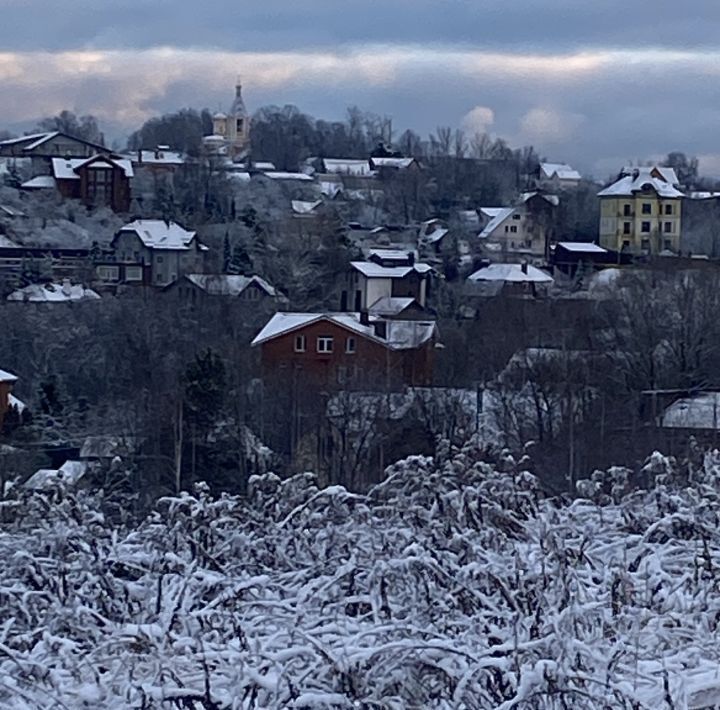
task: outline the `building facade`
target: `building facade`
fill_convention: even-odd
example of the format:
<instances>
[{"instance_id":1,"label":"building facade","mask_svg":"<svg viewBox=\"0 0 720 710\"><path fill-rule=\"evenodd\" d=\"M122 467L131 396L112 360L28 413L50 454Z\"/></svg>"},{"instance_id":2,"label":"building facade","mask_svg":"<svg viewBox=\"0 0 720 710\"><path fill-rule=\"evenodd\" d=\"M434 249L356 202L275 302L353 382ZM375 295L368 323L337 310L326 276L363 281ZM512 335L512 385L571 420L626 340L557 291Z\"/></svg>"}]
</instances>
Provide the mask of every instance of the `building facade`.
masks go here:
<instances>
[{"instance_id":1,"label":"building facade","mask_svg":"<svg viewBox=\"0 0 720 710\"><path fill-rule=\"evenodd\" d=\"M650 256L665 253L679 253L682 228L682 207L683 193L668 181L660 170L653 168L638 168L632 174L622 176L615 182L598 193L600 200L600 245L607 250L641 256Z\"/></svg>"}]
</instances>

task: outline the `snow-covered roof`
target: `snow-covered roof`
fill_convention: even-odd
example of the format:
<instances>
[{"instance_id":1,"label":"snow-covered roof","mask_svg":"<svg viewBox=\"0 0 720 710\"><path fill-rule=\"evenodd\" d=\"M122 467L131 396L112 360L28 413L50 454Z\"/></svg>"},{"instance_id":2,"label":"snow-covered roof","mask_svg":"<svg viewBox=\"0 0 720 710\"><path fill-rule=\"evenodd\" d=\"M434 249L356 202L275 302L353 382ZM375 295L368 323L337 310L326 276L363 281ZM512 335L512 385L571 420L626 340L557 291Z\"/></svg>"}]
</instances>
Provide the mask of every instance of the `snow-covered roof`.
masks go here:
<instances>
[{"instance_id":1,"label":"snow-covered roof","mask_svg":"<svg viewBox=\"0 0 720 710\"><path fill-rule=\"evenodd\" d=\"M252 341L253 347L316 322L327 321L395 350L415 348L432 338L436 331L435 321L404 321L400 320L384 321L386 329L386 337L382 338L376 335L373 325L365 325L360 322L360 314L356 313L276 313Z\"/></svg>"},{"instance_id":2,"label":"snow-covered roof","mask_svg":"<svg viewBox=\"0 0 720 710\"><path fill-rule=\"evenodd\" d=\"M665 428L699 429L704 430L720 430L720 392L706 392L697 395L680 399L669 406L662 415L661 426Z\"/></svg>"},{"instance_id":3,"label":"snow-covered roof","mask_svg":"<svg viewBox=\"0 0 720 710\"><path fill-rule=\"evenodd\" d=\"M263 173L264 176L274 180L294 180L306 182L312 182L313 178L305 173L299 172L277 171L268 171Z\"/></svg>"},{"instance_id":4,"label":"snow-covered roof","mask_svg":"<svg viewBox=\"0 0 720 710\"><path fill-rule=\"evenodd\" d=\"M21 187L25 189L50 189L55 188L55 178L50 175L39 175L21 184Z\"/></svg>"},{"instance_id":5,"label":"snow-covered roof","mask_svg":"<svg viewBox=\"0 0 720 710\"><path fill-rule=\"evenodd\" d=\"M648 173L652 175L653 173L672 186L676 186L679 184L679 180L675 170L671 167L652 165L650 166L624 166L621 172L621 176L633 176L638 172Z\"/></svg>"},{"instance_id":6,"label":"snow-covered roof","mask_svg":"<svg viewBox=\"0 0 720 710\"><path fill-rule=\"evenodd\" d=\"M485 227L477 236L481 239L485 239L491 236L494 231L507 219L515 212L515 208L511 207L505 208L491 208L499 210L492 218Z\"/></svg>"},{"instance_id":7,"label":"snow-covered roof","mask_svg":"<svg viewBox=\"0 0 720 710\"><path fill-rule=\"evenodd\" d=\"M720 192L714 191L693 191L688 194L688 198L696 200L704 200L716 198L720 198Z\"/></svg>"},{"instance_id":8,"label":"snow-covered roof","mask_svg":"<svg viewBox=\"0 0 720 710\"><path fill-rule=\"evenodd\" d=\"M478 211L483 214L483 215L492 219L500 214L508 208L502 207L481 207Z\"/></svg>"},{"instance_id":9,"label":"snow-covered roof","mask_svg":"<svg viewBox=\"0 0 720 710\"><path fill-rule=\"evenodd\" d=\"M98 293L85 287L81 284L72 284L67 281L63 283L32 284L13 292L7 297L7 301L24 302L45 302L49 303L66 302L72 302L101 299Z\"/></svg>"},{"instance_id":10,"label":"snow-covered roof","mask_svg":"<svg viewBox=\"0 0 720 710\"><path fill-rule=\"evenodd\" d=\"M21 414L27 408L25 403L12 394L10 394L8 398L8 402L9 406L17 410L17 412Z\"/></svg>"},{"instance_id":11,"label":"snow-covered roof","mask_svg":"<svg viewBox=\"0 0 720 710\"><path fill-rule=\"evenodd\" d=\"M257 285L269 295L273 297L278 295L276 289L270 285L267 281L258 276L231 275L225 274L186 274L186 278L207 293L211 295L237 296L247 289L251 284Z\"/></svg>"},{"instance_id":12,"label":"snow-covered roof","mask_svg":"<svg viewBox=\"0 0 720 710\"><path fill-rule=\"evenodd\" d=\"M559 246L568 251L587 253L607 253L607 250L592 242L558 242L557 246Z\"/></svg>"},{"instance_id":13,"label":"snow-covered roof","mask_svg":"<svg viewBox=\"0 0 720 710\"><path fill-rule=\"evenodd\" d=\"M469 281L484 281L513 282L520 283L524 282L545 283L552 283L554 280L550 275L534 266L528 264L524 265L520 264L492 264L479 270L468 277Z\"/></svg>"},{"instance_id":14,"label":"snow-covered roof","mask_svg":"<svg viewBox=\"0 0 720 710\"><path fill-rule=\"evenodd\" d=\"M406 169L412 165L416 160L413 158L385 157L373 157L369 160L373 166L377 168L387 168Z\"/></svg>"},{"instance_id":15,"label":"snow-covered roof","mask_svg":"<svg viewBox=\"0 0 720 710\"><path fill-rule=\"evenodd\" d=\"M334 198L337 194L342 192L343 187L341 183L334 182L325 180L320 180L318 184L319 184L320 192L325 195Z\"/></svg>"},{"instance_id":16,"label":"snow-covered roof","mask_svg":"<svg viewBox=\"0 0 720 710\"><path fill-rule=\"evenodd\" d=\"M395 316L399 314L414 303L415 299L411 297L393 297L387 296L379 299L368 308L368 311L371 316Z\"/></svg>"},{"instance_id":17,"label":"snow-covered roof","mask_svg":"<svg viewBox=\"0 0 720 710\"><path fill-rule=\"evenodd\" d=\"M0 369L0 382L17 382L17 377L11 373Z\"/></svg>"},{"instance_id":18,"label":"snow-covered roof","mask_svg":"<svg viewBox=\"0 0 720 710\"><path fill-rule=\"evenodd\" d=\"M534 191L530 191L522 194L521 199L521 203L525 203L532 198L538 196L542 197L545 201L552 205L557 207L560 203L560 199L558 195L543 193L545 192Z\"/></svg>"},{"instance_id":19,"label":"snow-covered roof","mask_svg":"<svg viewBox=\"0 0 720 710\"><path fill-rule=\"evenodd\" d=\"M344 174L358 176L370 176L375 175L368 160L362 159L347 159L323 158L324 171L328 173L339 174Z\"/></svg>"},{"instance_id":20,"label":"snow-covered roof","mask_svg":"<svg viewBox=\"0 0 720 710\"><path fill-rule=\"evenodd\" d=\"M126 153L124 157L129 160L137 164L164 165L181 165L185 162L182 153L159 147L155 150L143 150Z\"/></svg>"},{"instance_id":21,"label":"snow-covered roof","mask_svg":"<svg viewBox=\"0 0 720 710\"><path fill-rule=\"evenodd\" d=\"M649 169L641 169L637 175L629 175L621 178L614 183L599 192L598 197L632 196L638 192L644 192L648 190L654 190L660 197L669 198L682 198L684 195L670 183L660 178L651 176Z\"/></svg>"},{"instance_id":22,"label":"snow-covered roof","mask_svg":"<svg viewBox=\"0 0 720 710\"><path fill-rule=\"evenodd\" d=\"M429 264L417 263L411 266L399 266L385 267L372 262L367 262L353 261L351 266L368 278L403 278L413 271L422 274L427 273L433 269Z\"/></svg>"},{"instance_id":23,"label":"snow-covered roof","mask_svg":"<svg viewBox=\"0 0 720 710\"><path fill-rule=\"evenodd\" d=\"M26 213L16 208L12 207L8 205L4 205L0 204L0 213L8 217L14 218L17 217L27 217Z\"/></svg>"},{"instance_id":24,"label":"snow-covered roof","mask_svg":"<svg viewBox=\"0 0 720 710\"><path fill-rule=\"evenodd\" d=\"M0 141L0 146L11 146L16 144L31 141L29 142L34 142L49 135L46 131L41 133L31 134L19 137L7 139ZM51 135L55 135L55 133Z\"/></svg>"},{"instance_id":25,"label":"snow-covered roof","mask_svg":"<svg viewBox=\"0 0 720 710\"><path fill-rule=\"evenodd\" d=\"M268 171L276 171L276 167L274 163L269 161L255 161L252 163L252 167L257 170Z\"/></svg>"},{"instance_id":26,"label":"snow-covered roof","mask_svg":"<svg viewBox=\"0 0 720 710\"><path fill-rule=\"evenodd\" d=\"M291 205L292 211L301 215L308 215L313 214L317 207L322 204L322 200L310 201L292 200Z\"/></svg>"},{"instance_id":27,"label":"snow-covered roof","mask_svg":"<svg viewBox=\"0 0 720 710\"><path fill-rule=\"evenodd\" d=\"M124 158L118 159L105 155L98 154L89 158L74 158L70 159L58 158L52 158L53 174L58 179L80 179L76 171L87 164L89 169L97 168L100 169L111 169L115 167L122 169L126 177L130 178L134 176L134 173L131 160Z\"/></svg>"},{"instance_id":28,"label":"snow-covered roof","mask_svg":"<svg viewBox=\"0 0 720 710\"><path fill-rule=\"evenodd\" d=\"M58 481L62 481L67 484L74 485L78 483L86 473L89 466L88 462L82 461L67 461L58 469L38 469L24 484L25 488L33 490L42 490L47 488Z\"/></svg>"},{"instance_id":29,"label":"snow-covered roof","mask_svg":"<svg viewBox=\"0 0 720 710\"><path fill-rule=\"evenodd\" d=\"M14 242L4 235L0 234L0 248L19 248L19 245Z\"/></svg>"},{"instance_id":30,"label":"snow-covered roof","mask_svg":"<svg viewBox=\"0 0 720 710\"><path fill-rule=\"evenodd\" d=\"M430 233L422 235L421 239L428 243L435 243L441 240L444 236L448 234L449 230L445 228L439 227Z\"/></svg>"},{"instance_id":31,"label":"snow-covered roof","mask_svg":"<svg viewBox=\"0 0 720 710\"><path fill-rule=\"evenodd\" d=\"M178 224L172 221L140 219L132 222L122 227L119 233L135 233L147 248L154 249L177 250L189 250L197 233L186 230Z\"/></svg>"},{"instance_id":32,"label":"snow-covered roof","mask_svg":"<svg viewBox=\"0 0 720 710\"><path fill-rule=\"evenodd\" d=\"M544 177L549 179L556 175L560 181L561 180L576 181L581 179L580 173L567 164L557 163L541 163L541 169Z\"/></svg>"},{"instance_id":33,"label":"snow-covered roof","mask_svg":"<svg viewBox=\"0 0 720 710\"><path fill-rule=\"evenodd\" d=\"M414 257L417 255L415 250L408 251L408 250L388 248L379 248L371 247L368 251L368 256L378 258L384 261L390 261L407 262L410 257Z\"/></svg>"}]
</instances>

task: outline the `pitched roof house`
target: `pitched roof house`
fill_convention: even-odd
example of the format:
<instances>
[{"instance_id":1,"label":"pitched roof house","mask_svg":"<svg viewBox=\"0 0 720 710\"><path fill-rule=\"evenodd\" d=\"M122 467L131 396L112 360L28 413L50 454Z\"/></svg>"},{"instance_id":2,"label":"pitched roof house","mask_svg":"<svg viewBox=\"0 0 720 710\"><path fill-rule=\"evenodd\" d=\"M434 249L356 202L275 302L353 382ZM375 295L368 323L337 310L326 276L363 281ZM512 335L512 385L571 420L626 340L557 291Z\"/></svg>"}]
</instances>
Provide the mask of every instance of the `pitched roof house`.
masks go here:
<instances>
[{"instance_id":1,"label":"pitched roof house","mask_svg":"<svg viewBox=\"0 0 720 710\"><path fill-rule=\"evenodd\" d=\"M183 276L165 288L166 292L177 295L184 300L195 302L199 297L212 296L235 298L257 305L272 304L285 300L284 296L266 281L257 275L250 276L222 274L194 274L190 273Z\"/></svg>"},{"instance_id":2,"label":"pitched roof house","mask_svg":"<svg viewBox=\"0 0 720 710\"><path fill-rule=\"evenodd\" d=\"M101 152L108 152L105 146L58 131L52 131L28 135L16 138L0 141L0 156L11 157L26 157L36 159L50 159L54 157L87 158Z\"/></svg>"},{"instance_id":3,"label":"pitched roof house","mask_svg":"<svg viewBox=\"0 0 720 710\"><path fill-rule=\"evenodd\" d=\"M559 189L576 187L582 179L580 173L567 164L559 163L540 163L540 184L550 187L553 189Z\"/></svg>"},{"instance_id":4,"label":"pitched roof house","mask_svg":"<svg viewBox=\"0 0 720 710\"><path fill-rule=\"evenodd\" d=\"M252 341L254 347L260 346L264 374L277 382L282 379L301 377L304 383L328 388L354 386L365 388L374 384L377 388L429 384L432 379L433 355L438 330L434 321L372 319L357 313L276 313Z\"/></svg>"},{"instance_id":5,"label":"pitched roof house","mask_svg":"<svg viewBox=\"0 0 720 710\"><path fill-rule=\"evenodd\" d=\"M502 263L492 264L480 269L469 276L467 280L471 286L468 292L483 296L493 296L502 293L509 295L529 296L533 297L546 294L550 286L554 283L554 279L547 273L527 263L518 264Z\"/></svg>"},{"instance_id":6,"label":"pitched roof house","mask_svg":"<svg viewBox=\"0 0 720 710\"><path fill-rule=\"evenodd\" d=\"M126 278L126 282L148 283L157 286L166 286L185 273L202 273L204 264L204 256L208 248L199 241L195 232L187 230L173 221L139 219L127 224L118 231L111 243L116 263L139 268L140 272L133 271L130 278Z\"/></svg>"},{"instance_id":7,"label":"pitched roof house","mask_svg":"<svg viewBox=\"0 0 720 710\"><path fill-rule=\"evenodd\" d=\"M51 162L52 166L52 173L57 189L64 197L78 199L88 206L105 205L117 212L127 212L130 207L130 181L135 174L130 160L116 158L108 154L97 154L87 158L53 158Z\"/></svg>"}]
</instances>

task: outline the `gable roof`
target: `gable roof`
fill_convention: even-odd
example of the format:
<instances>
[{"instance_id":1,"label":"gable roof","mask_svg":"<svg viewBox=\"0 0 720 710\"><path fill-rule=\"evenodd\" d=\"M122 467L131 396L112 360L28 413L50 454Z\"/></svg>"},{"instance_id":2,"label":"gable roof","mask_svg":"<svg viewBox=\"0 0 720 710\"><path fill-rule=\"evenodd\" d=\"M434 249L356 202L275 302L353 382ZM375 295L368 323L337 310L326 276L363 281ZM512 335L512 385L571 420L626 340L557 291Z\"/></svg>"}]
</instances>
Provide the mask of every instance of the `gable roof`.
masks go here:
<instances>
[{"instance_id":1,"label":"gable roof","mask_svg":"<svg viewBox=\"0 0 720 710\"><path fill-rule=\"evenodd\" d=\"M599 197L632 196L638 192L642 192L652 189L661 197L668 198L680 198L685 196L669 182L662 178L653 176L650 168L641 168L635 173L622 177L615 182L598 192Z\"/></svg>"},{"instance_id":2,"label":"gable roof","mask_svg":"<svg viewBox=\"0 0 720 710\"><path fill-rule=\"evenodd\" d=\"M665 428L697 429L706 430L720 430L720 392L704 392L697 395L683 398L678 400L669 406L662 415L661 426Z\"/></svg>"},{"instance_id":3,"label":"gable roof","mask_svg":"<svg viewBox=\"0 0 720 710\"><path fill-rule=\"evenodd\" d=\"M122 233L135 233L146 247L152 249L179 250L189 250L197 233L186 230L177 223L153 219L139 219L123 226L118 233L113 241Z\"/></svg>"},{"instance_id":4,"label":"gable roof","mask_svg":"<svg viewBox=\"0 0 720 710\"><path fill-rule=\"evenodd\" d=\"M521 194L520 202L523 204L527 203L531 198L540 197L553 206L558 206L560 202L560 199L558 195L545 193L540 191L531 191Z\"/></svg>"},{"instance_id":5,"label":"gable roof","mask_svg":"<svg viewBox=\"0 0 720 710\"><path fill-rule=\"evenodd\" d=\"M526 282L543 283L552 283L554 280L549 274L531 265L525 265L526 271L523 271L523 264L498 264L492 264L477 271L469 276L467 280L474 281L488 281L520 283Z\"/></svg>"},{"instance_id":6,"label":"gable roof","mask_svg":"<svg viewBox=\"0 0 720 710\"><path fill-rule=\"evenodd\" d=\"M291 200L291 208L294 213L301 215L310 215L314 214L317 208L322 204L322 200L311 201L295 200Z\"/></svg>"},{"instance_id":7,"label":"gable roof","mask_svg":"<svg viewBox=\"0 0 720 710\"><path fill-rule=\"evenodd\" d=\"M433 269L430 265L422 263L416 263L410 266L401 266L385 267L372 262L351 261L351 267L352 267L368 278L403 278L414 271L420 274L424 274L429 272Z\"/></svg>"},{"instance_id":8,"label":"gable roof","mask_svg":"<svg viewBox=\"0 0 720 710\"><path fill-rule=\"evenodd\" d=\"M652 165L650 166L624 166L620 173L620 177L633 176L638 172L646 172L674 186L679 185L679 180L676 172L674 168L665 166Z\"/></svg>"},{"instance_id":9,"label":"gable roof","mask_svg":"<svg viewBox=\"0 0 720 710\"><path fill-rule=\"evenodd\" d=\"M479 238L484 239L490 237L493 232L508 218L515 212L515 208L511 207L504 208L490 208L497 211L490 221L478 235Z\"/></svg>"},{"instance_id":10,"label":"gable roof","mask_svg":"<svg viewBox=\"0 0 720 710\"><path fill-rule=\"evenodd\" d=\"M359 313L275 313L250 344L255 346L321 321L326 321L394 350L412 349L418 347L432 338L438 330L434 321L382 321L386 328L386 337L382 338L376 335L373 326L361 324Z\"/></svg>"},{"instance_id":11,"label":"gable roof","mask_svg":"<svg viewBox=\"0 0 720 710\"><path fill-rule=\"evenodd\" d=\"M98 154L89 158L52 158L52 165L53 175L55 179L66 180L79 180L80 176L77 171L87 164L89 168L111 168L116 167L123 170L126 177L133 177L134 173L130 159L114 159L107 155L102 155Z\"/></svg>"},{"instance_id":12,"label":"gable roof","mask_svg":"<svg viewBox=\"0 0 720 710\"><path fill-rule=\"evenodd\" d=\"M394 316L398 315L416 302L413 297L398 297L386 296L380 298L367 309L371 316Z\"/></svg>"},{"instance_id":13,"label":"gable roof","mask_svg":"<svg viewBox=\"0 0 720 710\"><path fill-rule=\"evenodd\" d=\"M0 146L8 146L26 142L29 143L22 148L23 151L30 151L55 138L61 136L92 147L101 151L107 151L106 147L96 143L59 131L52 131L28 135L17 138L0 141Z\"/></svg>"},{"instance_id":14,"label":"gable roof","mask_svg":"<svg viewBox=\"0 0 720 710\"><path fill-rule=\"evenodd\" d=\"M414 158L384 157L370 157L370 163L371 167L378 168L385 168L406 169L417 162Z\"/></svg>"},{"instance_id":15,"label":"gable roof","mask_svg":"<svg viewBox=\"0 0 720 710\"><path fill-rule=\"evenodd\" d=\"M276 289L259 276L230 275L226 274L185 274L185 278L208 294L213 295L238 296L243 292L252 284L256 285L266 292L268 296L274 297L278 295Z\"/></svg>"},{"instance_id":16,"label":"gable roof","mask_svg":"<svg viewBox=\"0 0 720 710\"><path fill-rule=\"evenodd\" d=\"M18 378L14 375L6 371L0 369L0 382L16 382Z\"/></svg>"},{"instance_id":17,"label":"gable roof","mask_svg":"<svg viewBox=\"0 0 720 710\"><path fill-rule=\"evenodd\" d=\"M556 175L559 180L570 180L574 181L582 179L580 173L572 168L570 165L561 163L541 163L541 169L543 176L549 179Z\"/></svg>"}]
</instances>

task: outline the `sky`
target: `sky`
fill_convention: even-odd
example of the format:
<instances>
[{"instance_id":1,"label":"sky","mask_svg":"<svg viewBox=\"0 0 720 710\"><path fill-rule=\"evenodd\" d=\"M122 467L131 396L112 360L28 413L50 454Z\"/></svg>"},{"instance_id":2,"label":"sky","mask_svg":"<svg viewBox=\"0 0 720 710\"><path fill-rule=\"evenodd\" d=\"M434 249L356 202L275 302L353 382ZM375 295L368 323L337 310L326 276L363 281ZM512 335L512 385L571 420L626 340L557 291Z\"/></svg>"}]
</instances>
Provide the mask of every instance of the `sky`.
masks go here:
<instances>
[{"instance_id":1,"label":"sky","mask_svg":"<svg viewBox=\"0 0 720 710\"><path fill-rule=\"evenodd\" d=\"M241 74L248 109L291 103L317 118L342 119L348 105L392 117L395 129L412 128L425 136L442 124L504 137L513 147L532 144L547 160L570 163L589 174L605 178L629 162L658 159L675 149L700 157L700 173L720 177L720 151L716 128L720 123L720 4L715 0L533 0L78 0L65 0L55 8L44 0L0 0L0 126L20 131L41 118L66 109L97 115L109 136L122 137L153 116L188 106L228 110L237 74Z\"/></svg>"}]
</instances>

